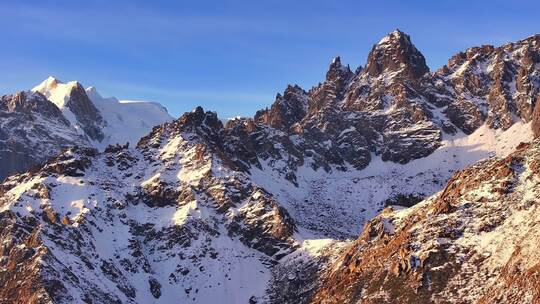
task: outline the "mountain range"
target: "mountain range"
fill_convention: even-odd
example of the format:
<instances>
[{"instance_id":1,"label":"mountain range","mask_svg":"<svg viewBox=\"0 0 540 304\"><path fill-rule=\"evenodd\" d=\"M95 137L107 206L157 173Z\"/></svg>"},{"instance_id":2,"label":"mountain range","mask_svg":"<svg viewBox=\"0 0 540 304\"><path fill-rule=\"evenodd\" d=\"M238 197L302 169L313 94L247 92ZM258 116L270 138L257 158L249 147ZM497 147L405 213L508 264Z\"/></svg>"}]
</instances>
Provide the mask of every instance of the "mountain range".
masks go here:
<instances>
[{"instance_id":1,"label":"mountain range","mask_svg":"<svg viewBox=\"0 0 540 304\"><path fill-rule=\"evenodd\" d=\"M1 124L0 129L0 179L10 174L27 170L31 167L42 163L60 153L63 149L74 146L94 147L102 150L110 144L122 144L129 143L134 146L139 139L150 131L153 126L172 120L166 109L157 103L120 101L115 98L103 98L93 87L85 88L79 83L75 81L64 83L51 76L31 90L3 96L0 105Z\"/></svg>"},{"instance_id":2,"label":"mountain range","mask_svg":"<svg viewBox=\"0 0 540 304\"><path fill-rule=\"evenodd\" d=\"M293 84L277 95L273 104L250 118L237 118L222 122L215 113L198 107L173 121L162 106L152 103L127 103L101 97L95 89L50 78L30 91L1 97L1 175L6 177L0 185L0 284L0 299L7 303L536 303L540 302L540 217L538 198L540 175L540 92L540 34L500 46L476 46L452 56L444 67L432 72L408 35L396 29L372 47L365 65L353 70L336 57L331 62L323 82L308 90Z\"/></svg>"}]
</instances>

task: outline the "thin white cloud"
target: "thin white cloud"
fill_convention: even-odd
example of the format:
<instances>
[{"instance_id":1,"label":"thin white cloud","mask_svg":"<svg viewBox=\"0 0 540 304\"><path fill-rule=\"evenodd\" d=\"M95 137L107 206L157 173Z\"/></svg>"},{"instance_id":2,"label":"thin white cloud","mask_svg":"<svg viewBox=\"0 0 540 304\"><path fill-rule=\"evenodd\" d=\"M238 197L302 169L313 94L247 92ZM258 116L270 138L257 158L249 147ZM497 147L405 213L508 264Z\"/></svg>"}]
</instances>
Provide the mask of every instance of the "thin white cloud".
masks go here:
<instances>
[{"instance_id":1,"label":"thin white cloud","mask_svg":"<svg viewBox=\"0 0 540 304\"><path fill-rule=\"evenodd\" d=\"M142 96L153 96L170 100L186 101L188 100L191 102L204 101L225 102L234 104L234 102L259 104L264 103L268 104L272 102L275 95L273 94L261 92L247 92L244 90L239 89L229 90L211 90L175 89L156 86L151 86L144 84L122 83L115 83L107 82L107 88L111 88L115 91L124 93L129 92L129 95L133 97Z\"/></svg>"}]
</instances>

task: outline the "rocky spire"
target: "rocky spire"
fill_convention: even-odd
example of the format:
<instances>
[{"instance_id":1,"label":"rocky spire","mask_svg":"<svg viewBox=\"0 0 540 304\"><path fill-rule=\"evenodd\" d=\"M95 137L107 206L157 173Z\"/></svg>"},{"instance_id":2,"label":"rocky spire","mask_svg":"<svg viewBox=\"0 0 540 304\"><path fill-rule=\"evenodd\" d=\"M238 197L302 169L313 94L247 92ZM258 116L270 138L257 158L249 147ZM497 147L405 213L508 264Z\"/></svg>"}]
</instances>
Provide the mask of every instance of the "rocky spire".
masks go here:
<instances>
[{"instance_id":1,"label":"rocky spire","mask_svg":"<svg viewBox=\"0 0 540 304\"><path fill-rule=\"evenodd\" d=\"M355 75L350 69L349 66L345 66L341 64L340 56L333 59L326 74L326 78L325 82L321 84L310 92L310 96L312 100L309 111L318 111L323 108L328 106L332 106L334 103L343 98L345 92L347 87Z\"/></svg>"},{"instance_id":2,"label":"rocky spire","mask_svg":"<svg viewBox=\"0 0 540 304\"><path fill-rule=\"evenodd\" d=\"M341 60L339 56L338 56L334 58L333 59L329 67L329 69L326 75L326 81L339 81L343 80L348 79L353 75L353 72L351 71L349 66L346 66L342 65Z\"/></svg>"},{"instance_id":3,"label":"rocky spire","mask_svg":"<svg viewBox=\"0 0 540 304\"><path fill-rule=\"evenodd\" d=\"M223 128L223 124L218 118L216 112L206 111L200 106L197 106L193 111L184 113L177 121L182 127L182 130L185 130L198 128L202 128L209 131L216 132Z\"/></svg>"},{"instance_id":4,"label":"rocky spire","mask_svg":"<svg viewBox=\"0 0 540 304\"><path fill-rule=\"evenodd\" d=\"M306 114L309 104L309 99L307 94L299 85L288 85L283 94L278 93L275 100L270 109L261 110L256 113L254 119L256 121L266 123L276 128L286 130L292 125L301 120Z\"/></svg>"},{"instance_id":5,"label":"rocky spire","mask_svg":"<svg viewBox=\"0 0 540 304\"><path fill-rule=\"evenodd\" d=\"M77 120L87 135L94 140L100 141L105 137L101 129L103 125L103 119L99 111L88 97L84 88L80 83L76 82L71 88L68 94L68 101L66 105L75 116Z\"/></svg>"},{"instance_id":6,"label":"rocky spire","mask_svg":"<svg viewBox=\"0 0 540 304\"><path fill-rule=\"evenodd\" d=\"M397 29L381 39L373 48L369 54L367 64L365 69L369 75L376 77L384 73L393 72L397 72L401 76L415 79L419 78L429 71L424 57L412 43L408 35Z\"/></svg>"}]
</instances>

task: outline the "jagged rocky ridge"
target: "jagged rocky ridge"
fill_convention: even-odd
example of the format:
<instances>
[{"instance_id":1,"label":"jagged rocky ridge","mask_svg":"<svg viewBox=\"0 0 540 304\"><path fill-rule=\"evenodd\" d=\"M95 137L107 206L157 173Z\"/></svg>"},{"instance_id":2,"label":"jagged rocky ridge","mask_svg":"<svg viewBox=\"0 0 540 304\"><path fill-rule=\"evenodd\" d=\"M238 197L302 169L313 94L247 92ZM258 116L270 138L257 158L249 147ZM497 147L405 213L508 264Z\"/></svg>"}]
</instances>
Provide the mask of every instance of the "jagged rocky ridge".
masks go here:
<instances>
[{"instance_id":1,"label":"jagged rocky ridge","mask_svg":"<svg viewBox=\"0 0 540 304\"><path fill-rule=\"evenodd\" d=\"M390 208L375 217L386 205L412 205L442 189L452 173L477 160L510 152L522 140L527 142L538 127L538 35L500 47L474 48L456 56L441 70L430 73L424 58L404 33L395 30L375 45L364 68L352 70L334 58L324 82L308 91L294 85L287 88L269 109L261 110L254 117L230 120L224 126L214 113L198 108L175 121L156 127L134 147L112 146L101 152L87 148L70 149L42 167L7 178L1 186L0 221L2 241L0 267L1 298L16 302L169 303L173 302L284 303L379 301L414 303L437 297L449 302L461 302L461 295L446 293L447 282L431 279L424 287L422 279L433 275L417 265L428 250L414 245L428 246L431 234L413 235L402 223L416 223L419 231L446 227L443 220L436 223L423 219L426 210L439 210L434 214L460 214L460 193L450 191L445 204L436 195L404 211L392 213ZM502 272L495 267L484 277L468 278L456 271L456 280L493 279ZM471 168L467 176L497 161L492 159ZM471 288L469 303L480 299L477 289ZM494 283L489 296L506 292ZM469 239L445 236L449 244ZM364 223L368 223L357 241L343 241L357 236ZM507 297L529 301L528 297L507 293ZM534 148L521 147L520 153L536 153ZM402 287L415 285L418 294ZM473 239L481 234L469 229ZM364 262L369 272L357 266ZM492 175L478 175L479 181ZM400 220L410 213L411 220ZM508 215L498 212L493 217Z\"/></svg>"},{"instance_id":2,"label":"jagged rocky ridge","mask_svg":"<svg viewBox=\"0 0 540 304\"><path fill-rule=\"evenodd\" d=\"M119 102L116 98L102 98L94 88L84 89L80 83L76 82L63 83L52 77L50 77L31 90L1 97L0 104L0 179L10 174L27 170L32 166L40 164L60 153L64 149L75 146L94 147L101 149L110 144L130 142L135 145L139 138L149 132L154 125L162 123L172 119L161 105L145 102L141 102L129 104Z\"/></svg>"},{"instance_id":3,"label":"jagged rocky ridge","mask_svg":"<svg viewBox=\"0 0 540 304\"><path fill-rule=\"evenodd\" d=\"M0 177L4 177L8 174L25 170L44 161L49 157L59 153L63 149L71 145L82 145L86 142L84 137L77 133L75 129L70 127L70 123L56 106L50 102L41 94L29 92L22 92L12 95L2 96L0 113L1 117L0 139L1 153Z\"/></svg>"}]
</instances>

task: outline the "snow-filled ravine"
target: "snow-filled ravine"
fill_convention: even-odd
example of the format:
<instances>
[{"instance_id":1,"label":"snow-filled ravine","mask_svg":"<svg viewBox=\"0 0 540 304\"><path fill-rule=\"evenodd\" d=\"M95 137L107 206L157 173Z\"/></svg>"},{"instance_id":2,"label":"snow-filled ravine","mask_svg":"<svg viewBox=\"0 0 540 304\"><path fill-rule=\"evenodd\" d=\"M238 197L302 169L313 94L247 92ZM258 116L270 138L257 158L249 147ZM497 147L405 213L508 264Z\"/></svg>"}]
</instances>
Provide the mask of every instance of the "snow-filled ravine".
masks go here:
<instances>
[{"instance_id":1,"label":"snow-filled ravine","mask_svg":"<svg viewBox=\"0 0 540 304\"><path fill-rule=\"evenodd\" d=\"M307 237L316 238L324 238L331 237L339 239L353 238L357 237L366 221L377 215L385 206L386 200L400 194L411 194L419 199L429 196L441 190L452 174L482 159L495 156L502 157L510 153L522 142L529 142L533 137L530 124L518 122L506 131L492 129L484 125L468 136L461 132L455 135L444 135L442 146L429 156L414 160L404 165L391 162L383 162L380 156L373 155L370 164L364 170L356 170L350 165L346 172L334 169L330 172L312 169L308 162L297 171L298 188L286 180L283 175L265 165L262 169L254 168L250 171L252 181L261 186L278 198L279 202L288 210Z\"/></svg>"}]
</instances>

